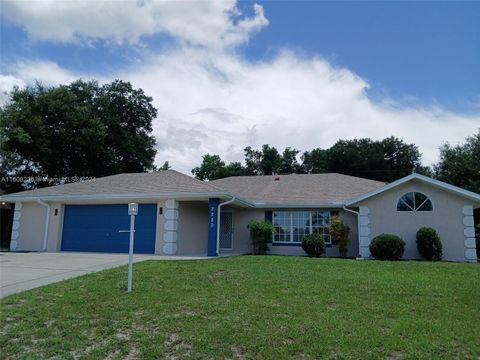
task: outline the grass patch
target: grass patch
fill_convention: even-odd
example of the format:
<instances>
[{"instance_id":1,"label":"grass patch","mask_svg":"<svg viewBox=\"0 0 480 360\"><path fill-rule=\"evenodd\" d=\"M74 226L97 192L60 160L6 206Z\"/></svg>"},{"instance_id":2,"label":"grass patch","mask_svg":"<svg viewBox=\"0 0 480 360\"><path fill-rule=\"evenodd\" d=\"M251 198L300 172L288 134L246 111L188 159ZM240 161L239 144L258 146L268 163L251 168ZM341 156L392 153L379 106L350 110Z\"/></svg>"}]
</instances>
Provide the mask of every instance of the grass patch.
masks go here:
<instances>
[{"instance_id":1,"label":"grass patch","mask_svg":"<svg viewBox=\"0 0 480 360\"><path fill-rule=\"evenodd\" d=\"M269 256L244 256L204 261L150 261L134 264L134 293L126 294L126 267L104 271L25 292L1 300L0 350L2 358L20 359L43 358L74 359L239 358L243 359L260 358L280 359L289 358L373 359L464 358L478 359L480 355L480 266L476 264L365 261Z\"/></svg>"}]
</instances>

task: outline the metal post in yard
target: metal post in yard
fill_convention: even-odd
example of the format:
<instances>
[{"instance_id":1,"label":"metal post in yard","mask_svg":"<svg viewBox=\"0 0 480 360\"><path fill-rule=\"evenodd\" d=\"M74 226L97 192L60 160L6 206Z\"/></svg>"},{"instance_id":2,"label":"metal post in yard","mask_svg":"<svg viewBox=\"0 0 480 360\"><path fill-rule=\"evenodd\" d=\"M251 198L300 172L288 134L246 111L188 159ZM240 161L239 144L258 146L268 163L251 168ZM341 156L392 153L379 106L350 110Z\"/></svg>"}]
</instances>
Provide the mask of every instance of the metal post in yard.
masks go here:
<instances>
[{"instance_id":1,"label":"metal post in yard","mask_svg":"<svg viewBox=\"0 0 480 360\"><path fill-rule=\"evenodd\" d=\"M129 248L129 254L128 275L128 287L127 292L131 292L132 290L133 264L133 255L134 243L135 221L135 215L131 215L130 218L130 227Z\"/></svg>"},{"instance_id":2,"label":"metal post in yard","mask_svg":"<svg viewBox=\"0 0 480 360\"><path fill-rule=\"evenodd\" d=\"M133 272L133 258L134 244L135 222L135 216L138 215L138 203L128 203L128 213L130 216L130 230L121 230L118 232L129 232L130 236L129 237L129 249L128 272L128 281L127 292L132 292Z\"/></svg>"}]
</instances>

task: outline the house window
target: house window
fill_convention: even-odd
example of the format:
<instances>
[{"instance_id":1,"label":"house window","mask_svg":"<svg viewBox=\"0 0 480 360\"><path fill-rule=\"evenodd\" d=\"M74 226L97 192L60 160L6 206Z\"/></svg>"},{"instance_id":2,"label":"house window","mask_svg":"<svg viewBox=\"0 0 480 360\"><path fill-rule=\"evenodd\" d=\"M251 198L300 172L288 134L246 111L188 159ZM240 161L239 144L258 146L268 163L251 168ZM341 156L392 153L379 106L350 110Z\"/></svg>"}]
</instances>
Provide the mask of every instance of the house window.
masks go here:
<instances>
[{"instance_id":1,"label":"house window","mask_svg":"<svg viewBox=\"0 0 480 360\"><path fill-rule=\"evenodd\" d=\"M432 211L433 209L432 204L430 200L427 196L422 193L416 192L410 192L403 195L399 200L397 204L397 211Z\"/></svg>"},{"instance_id":2,"label":"house window","mask_svg":"<svg viewBox=\"0 0 480 360\"><path fill-rule=\"evenodd\" d=\"M325 243L330 244L331 242L328 228L330 224L330 220L331 216L330 212L324 211L277 211L273 213L272 221L275 228L274 242L281 243L301 243L305 235L316 233L320 234L324 236Z\"/></svg>"}]
</instances>

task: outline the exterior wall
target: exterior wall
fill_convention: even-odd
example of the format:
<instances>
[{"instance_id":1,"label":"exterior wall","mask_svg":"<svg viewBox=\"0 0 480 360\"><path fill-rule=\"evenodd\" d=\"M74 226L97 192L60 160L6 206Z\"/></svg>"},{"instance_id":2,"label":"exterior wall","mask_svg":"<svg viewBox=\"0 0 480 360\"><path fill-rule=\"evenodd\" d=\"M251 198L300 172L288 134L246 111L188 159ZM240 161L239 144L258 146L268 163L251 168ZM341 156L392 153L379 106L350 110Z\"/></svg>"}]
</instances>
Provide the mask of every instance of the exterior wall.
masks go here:
<instances>
[{"instance_id":1,"label":"exterior wall","mask_svg":"<svg viewBox=\"0 0 480 360\"><path fill-rule=\"evenodd\" d=\"M64 205L57 203L52 203L50 211L49 224L47 242L47 252L53 252L60 251L62 235L63 225L64 209Z\"/></svg>"},{"instance_id":2,"label":"exterior wall","mask_svg":"<svg viewBox=\"0 0 480 360\"><path fill-rule=\"evenodd\" d=\"M258 220L264 220L265 216L265 212L259 209L255 209L235 208L226 206L222 211L227 210L233 212L233 250L225 250L221 249L219 253L229 253L244 254L252 252L252 247L250 239L250 235L249 231L247 227L250 221L255 219Z\"/></svg>"},{"instance_id":3,"label":"exterior wall","mask_svg":"<svg viewBox=\"0 0 480 360\"><path fill-rule=\"evenodd\" d=\"M41 251L43 247L44 232L46 216L46 207L45 207L37 203L15 203L14 221L12 227L12 233L11 250L20 251Z\"/></svg>"},{"instance_id":4,"label":"exterior wall","mask_svg":"<svg viewBox=\"0 0 480 360\"><path fill-rule=\"evenodd\" d=\"M177 243L176 255L207 255L208 237L208 204L206 203L189 201L180 201L178 209L178 220Z\"/></svg>"},{"instance_id":5,"label":"exterior wall","mask_svg":"<svg viewBox=\"0 0 480 360\"><path fill-rule=\"evenodd\" d=\"M163 201L158 201L157 204L157 216L156 229L155 250L155 254L163 254L164 238L164 232L165 216L164 218L165 210L165 202ZM162 213L161 215L159 209L161 208L162 209Z\"/></svg>"},{"instance_id":6,"label":"exterior wall","mask_svg":"<svg viewBox=\"0 0 480 360\"><path fill-rule=\"evenodd\" d=\"M409 259L417 259L421 257L417 250L416 241L416 233L418 229L425 226L434 228L438 233L441 239L443 247L443 260L458 261L471 261L473 252L469 246L472 241L468 239L470 224L473 220L472 204L469 200L420 181L414 180L373 197L365 200L359 205L367 209L369 221L368 230L362 236L366 247L374 237L383 233L390 233L400 236L406 243L404 258ZM420 192L429 197L433 206L433 211L429 212L397 211L396 208L399 198L406 193L413 191ZM471 258L466 258L469 253Z\"/></svg>"},{"instance_id":7,"label":"exterior wall","mask_svg":"<svg viewBox=\"0 0 480 360\"><path fill-rule=\"evenodd\" d=\"M321 209L327 211L338 211L340 217L344 222L344 223L350 227L350 244L348 250L347 257L358 257L358 234L357 215L341 209ZM299 245L288 245L270 244L270 254L283 255L290 255L305 256L306 254L299 243ZM330 246L328 244L324 255L334 257L340 255L337 245L334 244ZM317 209L297 209L298 211L319 210ZM280 209L287 211L295 211L296 209ZM273 212L276 209L272 209Z\"/></svg>"}]
</instances>

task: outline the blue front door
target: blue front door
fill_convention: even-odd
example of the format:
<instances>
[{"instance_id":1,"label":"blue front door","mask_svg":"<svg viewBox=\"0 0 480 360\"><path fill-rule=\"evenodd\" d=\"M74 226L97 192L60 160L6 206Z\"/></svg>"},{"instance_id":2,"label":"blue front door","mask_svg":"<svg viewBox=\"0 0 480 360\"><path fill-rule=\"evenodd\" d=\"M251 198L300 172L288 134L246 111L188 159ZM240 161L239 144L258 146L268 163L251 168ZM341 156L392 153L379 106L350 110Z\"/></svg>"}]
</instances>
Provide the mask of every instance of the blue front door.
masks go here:
<instances>
[{"instance_id":1,"label":"blue front door","mask_svg":"<svg viewBox=\"0 0 480 360\"><path fill-rule=\"evenodd\" d=\"M61 251L101 252L122 253L128 253L129 241L129 233L119 233L119 230L129 230L130 224L130 218L127 204L116 205L65 205L63 230ZM155 247L156 219L156 204L139 204L138 214L135 220L135 240L134 253L154 253Z\"/></svg>"}]
</instances>

